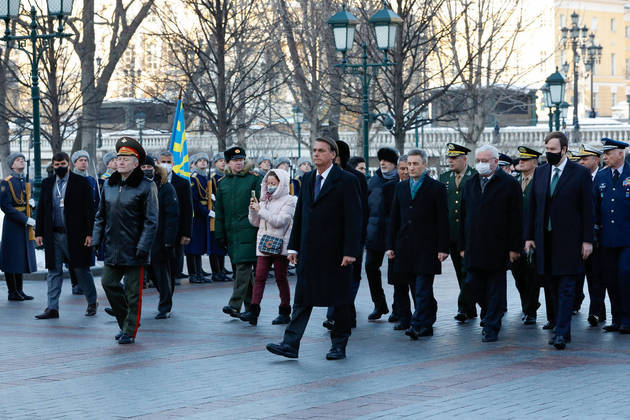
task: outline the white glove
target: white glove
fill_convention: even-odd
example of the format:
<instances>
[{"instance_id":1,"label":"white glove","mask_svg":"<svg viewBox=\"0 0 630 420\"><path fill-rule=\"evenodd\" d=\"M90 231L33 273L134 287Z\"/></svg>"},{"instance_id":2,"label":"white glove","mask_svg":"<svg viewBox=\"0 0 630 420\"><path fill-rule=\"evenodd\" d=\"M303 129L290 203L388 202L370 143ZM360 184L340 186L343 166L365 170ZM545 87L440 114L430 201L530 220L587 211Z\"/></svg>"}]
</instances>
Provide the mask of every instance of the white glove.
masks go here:
<instances>
[{"instance_id":1,"label":"white glove","mask_svg":"<svg viewBox=\"0 0 630 420\"><path fill-rule=\"evenodd\" d=\"M216 198L214 194L211 194L211 199L212 201L216 201Z\"/></svg>"},{"instance_id":2,"label":"white glove","mask_svg":"<svg viewBox=\"0 0 630 420\"><path fill-rule=\"evenodd\" d=\"M215 212L211 210L209 210L209 217L214 218L215 218Z\"/></svg>"},{"instance_id":3,"label":"white glove","mask_svg":"<svg viewBox=\"0 0 630 420\"><path fill-rule=\"evenodd\" d=\"M36 223L35 219L31 218L28 218L26 222L26 225L29 226L34 227Z\"/></svg>"},{"instance_id":4,"label":"white glove","mask_svg":"<svg viewBox=\"0 0 630 420\"><path fill-rule=\"evenodd\" d=\"M29 201L29 205L34 208L35 206L36 208L36 204L35 200L31 198Z\"/></svg>"}]
</instances>

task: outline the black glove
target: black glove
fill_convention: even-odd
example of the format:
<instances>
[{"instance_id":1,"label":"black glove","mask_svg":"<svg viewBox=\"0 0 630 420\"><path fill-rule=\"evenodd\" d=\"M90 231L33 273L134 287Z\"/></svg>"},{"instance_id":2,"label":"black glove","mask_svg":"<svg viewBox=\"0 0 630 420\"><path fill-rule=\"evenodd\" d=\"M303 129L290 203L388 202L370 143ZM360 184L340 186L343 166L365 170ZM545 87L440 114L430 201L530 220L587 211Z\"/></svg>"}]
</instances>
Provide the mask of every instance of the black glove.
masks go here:
<instances>
[{"instance_id":1,"label":"black glove","mask_svg":"<svg viewBox=\"0 0 630 420\"><path fill-rule=\"evenodd\" d=\"M147 259L148 255L149 255L148 252L140 249L138 249L136 253L136 258L140 260L144 260Z\"/></svg>"}]
</instances>

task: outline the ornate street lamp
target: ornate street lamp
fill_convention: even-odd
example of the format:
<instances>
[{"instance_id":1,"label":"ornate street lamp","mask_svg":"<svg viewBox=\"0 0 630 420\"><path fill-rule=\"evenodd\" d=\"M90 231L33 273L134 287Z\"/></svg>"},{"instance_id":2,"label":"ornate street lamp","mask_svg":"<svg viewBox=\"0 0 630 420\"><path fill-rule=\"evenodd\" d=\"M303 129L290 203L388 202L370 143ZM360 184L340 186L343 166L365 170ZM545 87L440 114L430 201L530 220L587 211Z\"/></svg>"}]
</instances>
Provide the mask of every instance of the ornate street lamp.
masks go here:
<instances>
[{"instance_id":1,"label":"ornate street lamp","mask_svg":"<svg viewBox=\"0 0 630 420\"><path fill-rule=\"evenodd\" d=\"M564 99L565 94L566 80L562 74L557 70L546 79L545 84L542 88L546 107L550 110L549 114L550 118L550 131L552 131L552 126L553 116L555 115L556 130L560 131L560 106ZM555 112L551 110L555 107Z\"/></svg>"},{"instance_id":2,"label":"ornate street lamp","mask_svg":"<svg viewBox=\"0 0 630 420\"><path fill-rule=\"evenodd\" d=\"M303 124L304 118L304 114L301 110L297 104L293 107L294 118L294 122L296 129L297 133L298 147L298 158L301 157L301 125Z\"/></svg>"},{"instance_id":3,"label":"ornate street lamp","mask_svg":"<svg viewBox=\"0 0 630 420\"><path fill-rule=\"evenodd\" d=\"M139 141L141 145L143 141L142 133L143 134L142 130L145 128L146 120L146 114L143 112L138 112L135 117L135 120L136 126L139 131Z\"/></svg>"},{"instance_id":4,"label":"ornate street lamp","mask_svg":"<svg viewBox=\"0 0 630 420\"><path fill-rule=\"evenodd\" d=\"M579 15L574 11L571 16L571 27L565 27L561 28L561 40L563 44L563 48L566 49L570 47L573 52L573 105L574 109L573 116L573 125L575 130L579 130L578 111L578 85L579 71L578 67L580 59L579 50L584 51L588 35L588 30L587 26L579 27Z\"/></svg>"},{"instance_id":5,"label":"ornate street lamp","mask_svg":"<svg viewBox=\"0 0 630 420\"><path fill-rule=\"evenodd\" d=\"M589 113L589 118L595 118L597 114L595 109L594 98L594 88L593 83L596 64L600 64L601 62L602 51L603 47L595 43L595 36L592 32L589 36L588 45L582 45L582 52L585 57L585 69L587 74L590 75L590 100L591 110Z\"/></svg>"},{"instance_id":6,"label":"ornate street lamp","mask_svg":"<svg viewBox=\"0 0 630 420\"><path fill-rule=\"evenodd\" d=\"M344 3L341 11L331 17L328 22L332 29L336 49L342 53L342 63L335 65L341 68L344 73L349 73L359 77L362 85L362 112L363 134L363 152L366 163L369 168L369 135L368 130L370 118L369 107L369 86L372 79L378 72L378 68L396 65L387 59L387 50L395 49L398 29L403 20L390 9L383 3L383 9L374 14L369 20L373 28L378 48L384 51L384 58L382 63L368 63L367 44L363 44L362 64L348 64L346 60L346 54L352 47L355 31L359 21L354 15L347 11Z\"/></svg>"},{"instance_id":7,"label":"ornate street lamp","mask_svg":"<svg viewBox=\"0 0 630 420\"><path fill-rule=\"evenodd\" d=\"M31 66L31 95L33 106L33 127L32 131L34 154L34 179L33 198L38 201L41 184L41 136L39 104L40 100L39 79L38 71L41 59L51 40L69 38L71 34L63 33L63 22L71 13L73 5L73 0L47 0L48 16L58 20L57 32L45 33L46 27L39 24L37 20L37 12L35 6L31 6L30 13L31 21L29 27L29 35L11 35L11 20L19 19L20 0L0 0L0 19L5 21L6 27L4 36L0 40L8 43L12 43L12 47L25 52L28 56ZM26 45L26 41L30 41L30 50ZM39 39L44 41L38 45Z\"/></svg>"}]
</instances>

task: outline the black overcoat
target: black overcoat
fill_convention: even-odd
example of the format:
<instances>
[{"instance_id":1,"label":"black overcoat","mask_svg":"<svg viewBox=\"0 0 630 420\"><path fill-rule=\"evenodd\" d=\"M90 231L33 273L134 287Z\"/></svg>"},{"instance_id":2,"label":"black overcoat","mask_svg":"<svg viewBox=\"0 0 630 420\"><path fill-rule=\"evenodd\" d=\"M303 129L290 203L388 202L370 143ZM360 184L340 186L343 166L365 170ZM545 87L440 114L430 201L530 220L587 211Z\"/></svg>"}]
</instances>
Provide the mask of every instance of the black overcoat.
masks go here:
<instances>
[{"instance_id":1,"label":"black overcoat","mask_svg":"<svg viewBox=\"0 0 630 420\"><path fill-rule=\"evenodd\" d=\"M191 236L193 211L192 204L192 200L191 185L189 181L173 172L171 176L171 181L170 181L176 192L179 209L179 222L177 236L177 242L182 236L190 238Z\"/></svg>"},{"instance_id":2,"label":"black overcoat","mask_svg":"<svg viewBox=\"0 0 630 420\"><path fill-rule=\"evenodd\" d=\"M458 245L459 250L465 250L464 264L467 269L494 271L507 270L510 251L521 254L523 247L522 193L519 183L511 176L497 168L482 194L479 174L475 174L466 184L463 189L461 210L463 223L461 224Z\"/></svg>"},{"instance_id":3,"label":"black overcoat","mask_svg":"<svg viewBox=\"0 0 630 420\"><path fill-rule=\"evenodd\" d=\"M179 210L179 206L176 193L174 186L170 183L161 181L157 184L158 192L158 222L156 232L151 251L152 259L157 258L168 258L168 254L165 253L166 247L175 247L178 232Z\"/></svg>"},{"instance_id":4,"label":"black overcoat","mask_svg":"<svg viewBox=\"0 0 630 420\"><path fill-rule=\"evenodd\" d=\"M359 257L360 249L362 221L358 182L354 176L334 165L330 171L317 198L313 199L314 185L317 171L312 171L305 175L299 195L288 249L298 251L297 282L294 302L299 305L314 306L338 306L352 303L352 266L341 267L343 256Z\"/></svg>"},{"instance_id":5,"label":"black overcoat","mask_svg":"<svg viewBox=\"0 0 630 420\"><path fill-rule=\"evenodd\" d=\"M399 273L407 273L431 275L441 274L441 263L438 258L438 252L449 253L449 230L447 197L445 185L425 175L424 179L414 198L412 200L409 179L396 184L389 221L387 248L395 251L394 270Z\"/></svg>"},{"instance_id":6,"label":"black overcoat","mask_svg":"<svg viewBox=\"0 0 630 420\"><path fill-rule=\"evenodd\" d=\"M92 235L95 213L92 187L87 178L70 172L64 198L64 206L63 211L64 215L69 257L68 268L87 268L93 265L92 248L84 246L86 237ZM53 228L53 193L57 176L53 175L43 180L37 211L36 228L36 236L43 237L45 251L46 269L55 269L54 239Z\"/></svg>"},{"instance_id":7,"label":"black overcoat","mask_svg":"<svg viewBox=\"0 0 630 420\"><path fill-rule=\"evenodd\" d=\"M592 180L588 169L568 160L558 182L553 197L549 197L549 192L551 176L551 166L547 164L541 165L535 170L531 195L529 220L527 232L527 239L536 241L536 263L539 274L562 275L577 275L585 272L584 261L581 254L583 242L593 243L593 223ZM551 273L545 273L545 244L544 237L549 215L551 215L552 231L552 248Z\"/></svg>"}]
</instances>

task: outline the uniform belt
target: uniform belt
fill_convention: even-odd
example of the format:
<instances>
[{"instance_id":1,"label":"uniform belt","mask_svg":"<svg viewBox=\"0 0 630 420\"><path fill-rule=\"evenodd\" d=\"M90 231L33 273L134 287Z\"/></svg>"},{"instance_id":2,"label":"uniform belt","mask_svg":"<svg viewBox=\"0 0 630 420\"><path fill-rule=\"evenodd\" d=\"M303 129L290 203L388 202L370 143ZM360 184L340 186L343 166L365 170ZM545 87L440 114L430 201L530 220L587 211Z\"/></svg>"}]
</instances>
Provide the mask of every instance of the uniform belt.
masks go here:
<instances>
[{"instance_id":1,"label":"uniform belt","mask_svg":"<svg viewBox=\"0 0 630 420\"><path fill-rule=\"evenodd\" d=\"M66 232L65 228L63 227L53 227L53 232L56 233L65 234Z\"/></svg>"},{"instance_id":2,"label":"uniform belt","mask_svg":"<svg viewBox=\"0 0 630 420\"><path fill-rule=\"evenodd\" d=\"M199 202L203 205L207 205L208 203L208 201L206 200L202 200Z\"/></svg>"},{"instance_id":3,"label":"uniform belt","mask_svg":"<svg viewBox=\"0 0 630 420\"><path fill-rule=\"evenodd\" d=\"M14 207L15 210L22 212L26 211L26 206L21 206L17 207Z\"/></svg>"}]
</instances>

